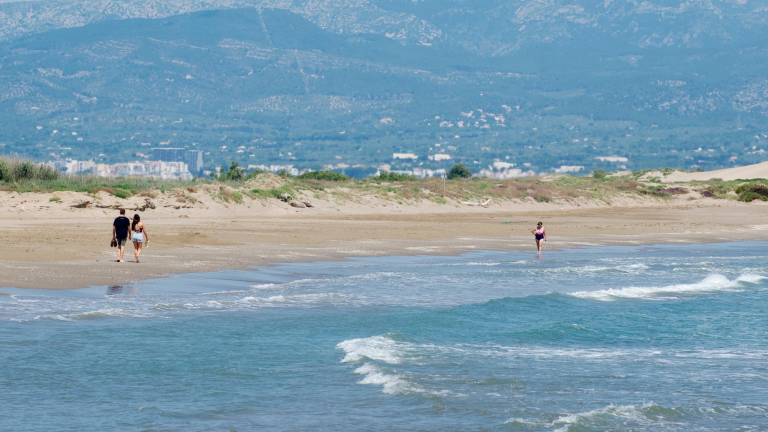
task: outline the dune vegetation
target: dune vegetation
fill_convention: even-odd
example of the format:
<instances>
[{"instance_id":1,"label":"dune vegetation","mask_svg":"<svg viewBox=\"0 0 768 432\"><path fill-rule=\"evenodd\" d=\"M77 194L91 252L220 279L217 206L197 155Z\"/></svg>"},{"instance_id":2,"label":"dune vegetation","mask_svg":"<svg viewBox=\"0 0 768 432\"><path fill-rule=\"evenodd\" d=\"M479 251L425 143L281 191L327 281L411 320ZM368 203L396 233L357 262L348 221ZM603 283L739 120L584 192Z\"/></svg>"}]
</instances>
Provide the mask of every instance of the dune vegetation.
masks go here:
<instances>
[{"instance_id":1,"label":"dune vegetation","mask_svg":"<svg viewBox=\"0 0 768 432\"><path fill-rule=\"evenodd\" d=\"M481 204L490 200L532 200L536 202L551 202L583 199L609 202L619 197L651 197L662 199L677 197L727 199L749 202L756 200L768 201L768 181L759 179L727 181L716 180L678 184L666 184L644 172L616 174L598 171L588 176L561 175L557 176L527 177L503 180L479 177L453 176L449 179L434 178L421 179L406 174L386 172L364 179L354 179L333 171L317 171L295 176L285 173L247 172L235 163L215 178L186 181L160 180L141 177L111 178L63 175L47 165L27 161L0 158L0 190L12 192L79 192L91 194L105 192L122 199L137 195L151 196L161 193L178 191L193 192L203 189L222 201L240 203L246 199L263 200L277 199L288 202L300 196L324 194L353 200L360 196L371 196L400 203L426 200L441 203L453 202L473 204Z\"/></svg>"}]
</instances>

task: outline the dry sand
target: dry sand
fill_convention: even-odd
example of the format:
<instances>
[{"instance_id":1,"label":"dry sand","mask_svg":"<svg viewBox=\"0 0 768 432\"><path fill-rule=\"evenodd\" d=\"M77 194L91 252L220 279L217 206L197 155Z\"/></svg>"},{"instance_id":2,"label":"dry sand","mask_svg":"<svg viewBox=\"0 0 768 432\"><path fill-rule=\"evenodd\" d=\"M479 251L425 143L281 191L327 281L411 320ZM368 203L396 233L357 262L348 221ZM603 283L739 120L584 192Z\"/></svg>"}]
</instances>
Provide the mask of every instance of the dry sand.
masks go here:
<instances>
[{"instance_id":1,"label":"dry sand","mask_svg":"<svg viewBox=\"0 0 768 432\"><path fill-rule=\"evenodd\" d=\"M657 175L666 183L688 182L697 181L706 181L715 179L728 180L753 179L763 179L768 178L768 161L751 165L704 172L691 172L675 171L665 176L664 174Z\"/></svg>"},{"instance_id":2,"label":"dry sand","mask_svg":"<svg viewBox=\"0 0 768 432\"><path fill-rule=\"evenodd\" d=\"M471 250L496 249L534 250L530 232L537 220L544 220L552 248L579 247L602 244L626 245L648 243L707 242L768 239L768 205L761 203L747 204L715 199L638 200L634 199L616 200L611 204L597 202L537 203L526 201L495 203L487 208L472 205L423 203L400 205L380 201L352 202L316 202L316 208L298 210L276 200L227 204L200 197L195 205L180 205L167 197L153 197L156 208L142 212L151 241L140 264L114 262L114 249L109 248L112 220L118 213L109 206L123 205L130 208L142 205L143 197L125 201L104 194L97 197L92 207L81 209L71 206L94 197L73 193L39 194L0 193L0 242L0 287L59 289L118 284L183 272L198 272L229 268L243 268L288 261L341 259L345 257L399 254L448 254ZM130 246L125 257L133 258Z\"/></svg>"}]
</instances>

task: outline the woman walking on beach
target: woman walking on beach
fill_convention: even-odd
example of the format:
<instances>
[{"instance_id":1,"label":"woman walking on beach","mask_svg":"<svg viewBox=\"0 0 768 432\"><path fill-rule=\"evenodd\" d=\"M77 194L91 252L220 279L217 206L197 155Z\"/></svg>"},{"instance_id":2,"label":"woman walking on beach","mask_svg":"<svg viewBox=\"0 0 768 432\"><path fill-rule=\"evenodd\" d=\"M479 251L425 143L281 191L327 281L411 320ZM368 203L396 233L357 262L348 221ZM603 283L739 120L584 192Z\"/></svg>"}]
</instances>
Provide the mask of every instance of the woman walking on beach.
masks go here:
<instances>
[{"instance_id":1,"label":"woman walking on beach","mask_svg":"<svg viewBox=\"0 0 768 432\"><path fill-rule=\"evenodd\" d=\"M541 254L544 244L546 241L546 232L543 226L543 222L539 221L535 229L531 231L535 238L537 250L537 254Z\"/></svg>"},{"instance_id":2,"label":"woman walking on beach","mask_svg":"<svg viewBox=\"0 0 768 432\"><path fill-rule=\"evenodd\" d=\"M147 232L143 222L142 223L139 214L135 214L132 223L131 228L132 234L131 238L134 246L134 254L136 263L140 263L140 256L143 248L149 241Z\"/></svg>"}]
</instances>

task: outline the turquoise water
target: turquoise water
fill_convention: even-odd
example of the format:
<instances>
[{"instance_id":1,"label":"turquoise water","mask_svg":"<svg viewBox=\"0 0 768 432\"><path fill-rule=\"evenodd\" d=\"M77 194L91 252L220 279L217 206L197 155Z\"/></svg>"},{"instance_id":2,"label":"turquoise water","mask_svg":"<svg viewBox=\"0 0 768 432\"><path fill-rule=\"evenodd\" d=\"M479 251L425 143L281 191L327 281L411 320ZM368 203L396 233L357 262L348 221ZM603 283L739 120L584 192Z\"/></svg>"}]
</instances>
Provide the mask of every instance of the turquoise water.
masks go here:
<instances>
[{"instance_id":1,"label":"turquoise water","mask_svg":"<svg viewBox=\"0 0 768 432\"><path fill-rule=\"evenodd\" d=\"M477 252L455 257L392 257L283 265L255 270L186 275L125 286L63 292L0 289L0 431L241 431L264 430L299 431L413 430L424 431L761 431L768 430L768 279L768 243L731 244L592 248L548 252L540 261L529 253Z\"/></svg>"}]
</instances>

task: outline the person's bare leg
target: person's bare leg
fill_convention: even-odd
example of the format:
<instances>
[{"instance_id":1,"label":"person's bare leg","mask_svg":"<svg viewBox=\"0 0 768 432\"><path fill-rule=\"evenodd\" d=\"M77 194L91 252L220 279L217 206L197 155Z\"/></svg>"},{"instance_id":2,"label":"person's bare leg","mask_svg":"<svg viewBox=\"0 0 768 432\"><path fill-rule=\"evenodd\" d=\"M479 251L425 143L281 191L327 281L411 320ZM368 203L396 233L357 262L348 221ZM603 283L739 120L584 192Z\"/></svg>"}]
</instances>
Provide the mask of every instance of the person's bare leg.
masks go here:
<instances>
[{"instance_id":1,"label":"person's bare leg","mask_svg":"<svg viewBox=\"0 0 768 432\"><path fill-rule=\"evenodd\" d=\"M120 243L118 243L118 257L117 261L119 262L123 262L125 249L125 245L120 245Z\"/></svg>"},{"instance_id":2,"label":"person's bare leg","mask_svg":"<svg viewBox=\"0 0 768 432\"><path fill-rule=\"evenodd\" d=\"M134 252L136 264L137 263L141 262L139 260L141 253L143 244L140 242L134 242Z\"/></svg>"}]
</instances>

